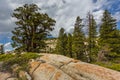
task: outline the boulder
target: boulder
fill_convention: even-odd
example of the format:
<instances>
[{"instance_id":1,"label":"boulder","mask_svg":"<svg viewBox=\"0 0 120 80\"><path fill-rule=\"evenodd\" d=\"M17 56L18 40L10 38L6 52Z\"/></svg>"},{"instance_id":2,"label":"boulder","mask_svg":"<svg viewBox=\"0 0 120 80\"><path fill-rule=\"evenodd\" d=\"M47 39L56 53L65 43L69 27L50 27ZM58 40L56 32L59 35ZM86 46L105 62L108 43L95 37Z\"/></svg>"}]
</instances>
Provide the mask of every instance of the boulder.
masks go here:
<instances>
[{"instance_id":1,"label":"boulder","mask_svg":"<svg viewBox=\"0 0 120 80\"><path fill-rule=\"evenodd\" d=\"M7 72L0 72L0 80L7 80L10 76L11 78L11 74Z\"/></svg>"},{"instance_id":2,"label":"boulder","mask_svg":"<svg viewBox=\"0 0 120 80\"><path fill-rule=\"evenodd\" d=\"M30 80L120 80L120 72L106 68L92 64L87 63L77 60L60 55L52 54L39 54L42 55L41 57L34 60L32 59L29 63L30 68L29 72L23 71L19 71L19 75L18 73L19 78L13 78L15 77L13 73L17 73L16 72L20 67L20 66L15 64L15 65L12 66L13 72L12 74L11 74L7 72L0 72L0 80L17 80L21 79Z\"/></svg>"},{"instance_id":3,"label":"boulder","mask_svg":"<svg viewBox=\"0 0 120 80\"><path fill-rule=\"evenodd\" d=\"M26 72L21 70L20 72L19 70L19 78L22 80L31 80L31 76Z\"/></svg>"},{"instance_id":4,"label":"boulder","mask_svg":"<svg viewBox=\"0 0 120 80\"><path fill-rule=\"evenodd\" d=\"M120 72L119 72L109 69L99 66L83 62L81 62L81 61L66 57L61 55L49 54L42 54L43 56L38 59L34 61L30 62L30 75L32 76L33 80L120 80Z\"/></svg>"},{"instance_id":5,"label":"boulder","mask_svg":"<svg viewBox=\"0 0 120 80\"><path fill-rule=\"evenodd\" d=\"M65 74L62 70L58 69L55 67L47 63L43 63L33 62L31 64L31 68L30 73L33 79L34 80L75 80L73 79L69 76L70 75ZM33 66L34 64L34 68Z\"/></svg>"},{"instance_id":6,"label":"boulder","mask_svg":"<svg viewBox=\"0 0 120 80\"><path fill-rule=\"evenodd\" d=\"M16 78L9 78L6 80L19 80Z\"/></svg>"}]
</instances>

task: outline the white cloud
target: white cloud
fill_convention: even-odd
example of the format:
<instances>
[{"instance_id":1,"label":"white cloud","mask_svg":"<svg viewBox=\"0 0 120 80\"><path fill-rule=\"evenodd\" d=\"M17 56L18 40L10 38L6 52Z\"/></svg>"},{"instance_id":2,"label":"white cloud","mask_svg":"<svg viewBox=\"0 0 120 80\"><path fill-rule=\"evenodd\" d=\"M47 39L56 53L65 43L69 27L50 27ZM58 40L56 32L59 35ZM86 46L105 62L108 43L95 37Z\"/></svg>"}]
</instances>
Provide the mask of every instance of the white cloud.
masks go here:
<instances>
[{"instance_id":1,"label":"white cloud","mask_svg":"<svg viewBox=\"0 0 120 80\"><path fill-rule=\"evenodd\" d=\"M119 22L120 20L120 12L116 12L113 16L116 20L117 18L117 22Z\"/></svg>"},{"instance_id":2,"label":"white cloud","mask_svg":"<svg viewBox=\"0 0 120 80\"><path fill-rule=\"evenodd\" d=\"M11 42L9 42L5 44L4 47L9 47L7 46L11 45Z\"/></svg>"},{"instance_id":3,"label":"white cloud","mask_svg":"<svg viewBox=\"0 0 120 80\"><path fill-rule=\"evenodd\" d=\"M53 35L55 36L59 33L56 34L56 32L58 32L61 26L62 27L63 27L67 30L65 31L69 31L72 27L73 28L76 17L79 16L82 18L86 18L86 15L88 12L89 11L93 12L93 11L97 9L98 10L94 12L96 20L97 20L98 24L100 21L103 10L102 7L106 1L107 0L99 0L95 3L94 4L92 0L81 0L83 1L79 0L73 0L75 1L71 0L64 0L65 2L64 4L63 0L53 0L57 2L55 2L51 5L47 6L47 5L45 6L50 8L46 9L46 12L49 14L55 14L53 15L49 15L52 16L57 21L55 29L55 31L53 31Z\"/></svg>"},{"instance_id":4,"label":"white cloud","mask_svg":"<svg viewBox=\"0 0 120 80\"><path fill-rule=\"evenodd\" d=\"M88 11L93 12L94 15L95 17L95 18L98 24L100 24L101 21L102 14L104 9L110 9L113 3L115 3L116 2L116 0L96 0L96 2L93 2L93 0L16 0L15 2L14 0L7 0L5 1L5 0L1 0L2 2L6 2L8 4L9 9L11 9L11 11L13 11L13 9L17 8L18 7L26 3L36 3L42 9L42 12L45 12L48 13L49 16L55 19L57 23L56 23L55 30L52 32L55 37L58 34L58 32L61 27L64 27L66 29L66 31L69 31L70 29L73 28L74 23L77 16L80 16L81 18L86 18L86 15ZM13 25L9 25L9 24L15 24L13 23L15 21L9 18L5 20L5 22L3 22L4 24L2 25L2 28L5 28L5 29L0 29L1 31L5 31L6 30L6 31L9 31L12 30L14 28L12 27ZM117 18L119 20L119 18L117 17L119 15L119 13L115 13L115 15L114 14L115 18ZM3 18L5 16L4 14L1 14ZM6 9L7 12L8 8ZM3 4L1 4L1 7ZM6 27L3 27L3 26L6 26ZM11 27L12 29L9 28ZM4 6L5 8L6 6ZM7 27L8 29L6 29ZM1 25L0 28L1 28ZM119 0L120 1L120 0ZM0 10L1 11L1 10ZM9 20L8 19L9 19Z\"/></svg>"},{"instance_id":5,"label":"white cloud","mask_svg":"<svg viewBox=\"0 0 120 80\"><path fill-rule=\"evenodd\" d=\"M93 12L94 17L97 23L100 24L101 23L101 19L103 15L104 10L98 10L100 11Z\"/></svg>"},{"instance_id":6,"label":"white cloud","mask_svg":"<svg viewBox=\"0 0 120 80\"><path fill-rule=\"evenodd\" d=\"M4 44L4 48L5 52L8 51L14 50L13 49L11 45L11 42L7 42L9 43Z\"/></svg>"}]
</instances>

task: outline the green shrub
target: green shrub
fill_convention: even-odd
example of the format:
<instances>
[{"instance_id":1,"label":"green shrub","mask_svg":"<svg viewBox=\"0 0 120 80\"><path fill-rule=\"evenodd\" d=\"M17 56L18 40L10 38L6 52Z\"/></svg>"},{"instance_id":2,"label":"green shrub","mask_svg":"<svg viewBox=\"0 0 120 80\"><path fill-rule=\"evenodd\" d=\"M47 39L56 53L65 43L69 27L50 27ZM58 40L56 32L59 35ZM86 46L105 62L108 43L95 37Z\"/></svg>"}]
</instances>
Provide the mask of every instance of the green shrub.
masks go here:
<instances>
[{"instance_id":1,"label":"green shrub","mask_svg":"<svg viewBox=\"0 0 120 80\"><path fill-rule=\"evenodd\" d=\"M110 66L107 67L114 70L120 71L120 64L116 64L114 63Z\"/></svg>"},{"instance_id":2,"label":"green shrub","mask_svg":"<svg viewBox=\"0 0 120 80\"><path fill-rule=\"evenodd\" d=\"M108 68L118 71L120 71L120 64L109 62L105 63L101 62L97 62L92 64L95 64Z\"/></svg>"},{"instance_id":3,"label":"green shrub","mask_svg":"<svg viewBox=\"0 0 120 80\"><path fill-rule=\"evenodd\" d=\"M19 64L17 65L21 66L21 70L23 70L27 71L28 69L28 63L30 59L37 59L35 58L40 57L38 54L34 53L27 53L23 54L18 54L20 55L17 54L13 57L10 58L6 60L4 60L3 66L2 66L4 70L6 70L12 72L12 68L11 67L15 64Z\"/></svg>"},{"instance_id":4,"label":"green shrub","mask_svg":"<svg viewBox=\"0 0 120 80\"><path fill-rule=\"evenodd\" d=\"M16 55L10 54L0 54L0 61L5 61L10 59L14 57Z\"/></svg>"}]
</instances>

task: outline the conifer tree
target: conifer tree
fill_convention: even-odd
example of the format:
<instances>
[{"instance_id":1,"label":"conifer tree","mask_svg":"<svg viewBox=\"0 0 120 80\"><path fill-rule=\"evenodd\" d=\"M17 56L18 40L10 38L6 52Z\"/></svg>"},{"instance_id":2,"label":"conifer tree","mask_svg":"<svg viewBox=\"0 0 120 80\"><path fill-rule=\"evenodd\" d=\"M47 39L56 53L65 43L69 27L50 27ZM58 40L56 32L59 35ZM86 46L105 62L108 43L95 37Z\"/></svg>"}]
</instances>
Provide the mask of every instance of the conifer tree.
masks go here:
<instances>
[{"instance_id":1,"label":"conifer tree","mask_svg":"<svg viewBox=\"0 0 120 80\"><path fill-rule=\"evenodd\" d=\"M45 47L45 43L44 40L46 37L46 35L50 32L48 31L52 31L53 29L54 24L55 26L55 20L54 20L51 18L46 14L40 13L40 8L35 4L26 4L21 7L19 7L15 9L13 15L11 16L15 18L18 20L14 23L19 27L16 27L12 32L13 34L12 39L13 41L12 46L16 48L16 50L20 50L30 52L40 52L40 49Z\"/></svg>"},{"instance_id":2,"label":"conifer tree","mask_svg":"<svg viewBox=\"0 0 120 80\"><path fill-rule=\"evenodd\" d=\"M66 50L67 42L67 34L65 32L64 28L61 28L59 32L59 34L56 47L56 53L59 54L66 55L67 53L67 48Z\"/></svg>"},{"instance_id":3,"label":"conifer tree","mask_svg":"<svg viewBox=\"0 0 120 80\"><path fill-rule=\"evenodd\" d=\"M0 54L3 54L4 52L4 45L0 45Z\"/></svg>"},{"instance_id":4,"label":"conifer tree","mask_svg":"<svg viewBox=\"0 0 120 80\"><path fill-rule=\"evenodd\" d=\"M76 21L74 26L73 39L73 43L72 47L75 58L82 60L84 60L84 47L85 49L84 42L84 38L85 40L84 34L82 30L83 26L82 23L82 19L80 19L79 15L76 19Z\"/></svg>"},{"instance_id":5,"label":"conifer tree","mask_svg":"<svg viewBox=\"0 0 120 80\"><path fill-rule=\"evenodd\" d=\"M105 10L103 14L102 23L100 27L100 37L99 42L100 40L99 45L100 43L101 47L106 46L108 46L109 50L108 48L109 52L108 55L109 59L115 57L117 53L118 55L120 52L120 36L118 35L119 33L118 29L117 31L116 23L116 19L114 19L108 11L109 10ZM105 50L104 51L105 53Z\"/></svg>"},{"instance_id":6,"label":"conifer tree","mask_svg":"<svg viewBox=\"0 0 120 80\"><path fill-rule=\"evenodd\" d=\"M88 20L88 49L90 60L93 60L91 61L95 60L96 57L98 52L97 51L96 41L97 35L97 26L93 15L89 12L87 16Z\"/></svg>"},{"instance_id":7,"label":"conifer tree","mask_svg":"<svg viewBox=\"0 0 120 80\"><path fill-rule=\"evenodd\" d=\"M69 55L72 59L73 58L72 45L72 36L69 32L68 34L67 41L67 51L68 57Z\"/></svg>"}]
</instances>

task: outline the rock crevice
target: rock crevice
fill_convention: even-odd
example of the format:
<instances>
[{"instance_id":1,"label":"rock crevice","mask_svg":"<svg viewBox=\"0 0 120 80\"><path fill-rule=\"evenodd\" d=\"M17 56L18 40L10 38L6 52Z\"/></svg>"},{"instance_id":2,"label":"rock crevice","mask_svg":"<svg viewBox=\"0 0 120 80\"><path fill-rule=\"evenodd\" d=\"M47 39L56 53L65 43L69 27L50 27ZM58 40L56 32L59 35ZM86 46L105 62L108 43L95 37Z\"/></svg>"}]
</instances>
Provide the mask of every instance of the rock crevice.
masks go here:
<instances>
[{"instance_id":1,"label":"rock crevice","mask_svg":"<svg viewBox=\"0 0 120 80\"><path fill-rule=\"evenodd\" d=\"M77 60L60 55L52 54L39 54L44 56L41 56L43 57L38 58L35 60L33 60L29 62L30 68L28 73L24 71L20 71L19 76L22 77L26 77L25 80L27 79L28 80L120 80L120 72L119 72L109 69L95 65L79 61L80 60ZM14 79L19 80L16 78L11 77L12 75L10 73L0 72L0 80L16 80Z\"/></svg>"},{"instance_id":2,"label":"rock crevice","mask_svg":"<svg viewBox=\"0 0 120 80\"><path fill-rule=\"evenodd\" d=\"M40 66L37 66L32 76L34 76L34 80L120 80L120 72L119 72L109 69L95 65L87 63L82 62L77 60L60 55L47 54L43 54L43 56L36 61L31 63L32 66L34 63L41 63ZM32 70L35 67L31 67ZM40 62L43 61L44 63ZM37 65L39 64L35 64Z\"/></svg>"}]
</instances>

